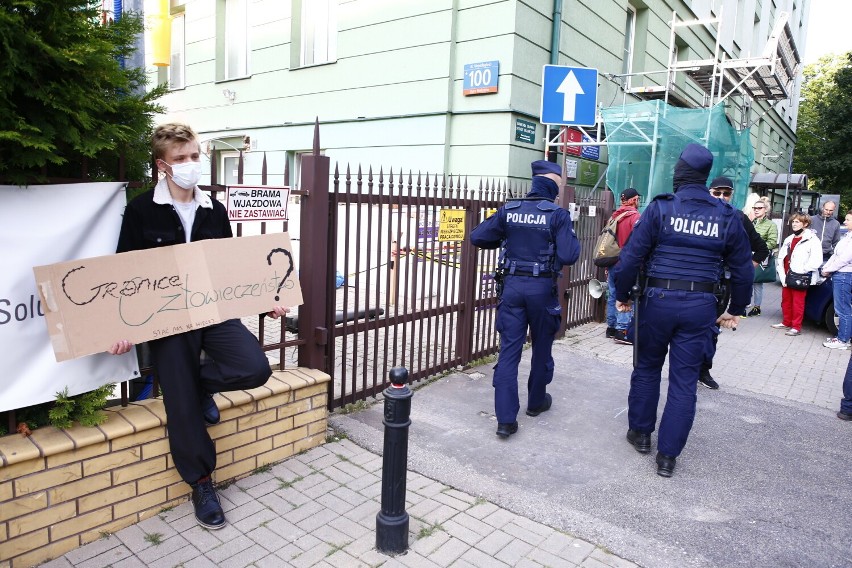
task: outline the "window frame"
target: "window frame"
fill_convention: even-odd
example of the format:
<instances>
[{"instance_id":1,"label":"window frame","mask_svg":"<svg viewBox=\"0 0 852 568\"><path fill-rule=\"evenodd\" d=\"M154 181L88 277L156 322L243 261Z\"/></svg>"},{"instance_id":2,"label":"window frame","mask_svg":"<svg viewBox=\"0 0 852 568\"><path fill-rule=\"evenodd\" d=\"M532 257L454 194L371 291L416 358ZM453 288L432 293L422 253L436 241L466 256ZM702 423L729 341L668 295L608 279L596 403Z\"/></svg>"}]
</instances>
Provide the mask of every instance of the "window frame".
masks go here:
<instances>
[{"instance_id":1,"label":"window frame","mask_svg":"<svg viewBox=\"0 0 852 568\"><path fill-rule=\"evenodd\" d=\"M333 63L337 62L338 9L340 0L302 0L300 7L300 31L299 66L303 67ZM318 50L318 46L324 49Z\"/></svg>"},{"instance_id":2,"label":"window frame","mask_svg":"<svg viewBox=\"0 0 852 568\"><path fill-rule=\"evenodd\" d=\"M627 3L626 10L626 16L624 34L625 34L622 52L623 56L622 67L622 74L624 78L624 89L628 91L631 87L631 75L633 71L636 31L637 11L635 7Z\"/></svg>"},{"instance_id":3,"label":"window frame","mask_svg":"<svg viewBox=\"0 0 852 568\"><path fill-rule=\"evenodd\" d=\"M172 15L171 22L171 35L170 58L168 70L168 86L169 90L181 90L186 88L186 20L184 11ZM180 56L179 69L179 74L180 84L175 84L173 80L175 75L174 70L176 69L175 60L175 55ZM177 22L180 22L180 41L176 42L176 35L175 31Z\"/></svg>"},{"instance_id":4,"label":"window frame","mask_svg":"<svg viewBox=\"0 0 852 568\"><path fill-rule=\"evenodd\" d=\"M242 78L250 76L249 22L249 0L224 0L224 28L223 57L224 61L223 72L223 80L229 80ZM238 49L241 53L235 54L243 60L237 70L232 69L231 53L233 49ZM241 38L234 38L235 26L239 26L240 22L236 18L239 14L234 11L239 9L243 11L241 22Z\"/></svg>"}]
</instances>

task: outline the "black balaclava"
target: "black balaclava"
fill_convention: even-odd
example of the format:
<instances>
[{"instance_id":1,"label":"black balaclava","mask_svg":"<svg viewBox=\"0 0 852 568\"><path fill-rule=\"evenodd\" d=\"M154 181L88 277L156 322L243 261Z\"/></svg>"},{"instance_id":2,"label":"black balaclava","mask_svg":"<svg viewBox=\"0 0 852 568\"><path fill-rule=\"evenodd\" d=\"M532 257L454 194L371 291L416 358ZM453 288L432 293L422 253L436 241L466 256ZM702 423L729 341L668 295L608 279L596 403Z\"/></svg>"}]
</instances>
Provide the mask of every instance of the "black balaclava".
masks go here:
<instances>
[{"instance_id":1,"label":"black balaclava","mask_svg":"<svg viewBox=\"0 0 852 568\"><path fill-rule=\"evenodd\" d=\"M551 200L555 200L559 191L559 187L557 183L550 179L550 178L538 175L532 178L532 183L530 192L528 193L528 197L542 197Z\"/></svg>"}]
</instances>

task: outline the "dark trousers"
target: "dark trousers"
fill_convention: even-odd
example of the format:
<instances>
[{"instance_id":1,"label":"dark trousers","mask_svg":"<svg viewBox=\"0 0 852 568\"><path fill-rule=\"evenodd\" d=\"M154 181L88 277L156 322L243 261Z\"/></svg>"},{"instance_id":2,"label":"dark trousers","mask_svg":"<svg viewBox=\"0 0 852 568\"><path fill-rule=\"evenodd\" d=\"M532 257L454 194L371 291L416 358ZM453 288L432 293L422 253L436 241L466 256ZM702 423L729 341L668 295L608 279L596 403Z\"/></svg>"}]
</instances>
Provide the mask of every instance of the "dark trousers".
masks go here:
<instances>
[{"instance_id":1,"label":"dark trousers","mask_svg":"<svg viewBox=\"0 0 852 568\"><path fill-rule=\"evenodd\" d=\"M841 399L840 410L847 414L852 414L852 358L851 356L845 375L843 383L843 398Z\"/></svg>"},{"instance_id":2,"label":"dark trousers","mask_svg":"<svg viewBox=\"0 0 852 568\"><path fill-rule=\"evenodd\" d=\"M202 412L201 402L206 395L218 392L249 389L263 385L271 375L271 367L256 338L239 320L233 319L212 326L167 337L149 342L153 364L157 370L167 416L169 444L176 469L188 484L213 473L216 463L215 446L207 431ZM203 363L200 359L202 349L208 357Z\"/></svg>"},{"instance_id":3,"label":"dark trousers","mask_svg":"<svg viewBox=\"0 0 852 568\"><path fill-rule=\"evenodd\" d=\"M662 367L668 351L669 359L669 381L667 398L659 428L658 449L664 454L677 457L685 446L695 416L697 383L701 365L705 360L712 360L714 345L712 340L715 324L716 300L713 294L648 288L640 300L639 315L639 342L638 359L633 371L628 399L628 427L642 433L651 433L655 430L660 392Z\"/></svg>"},{"instance_id":4,"label":"dark trousers","mask_svg":"<svg viewBox=\"0 0 852 568\"><path fill-rule=\"evenodd\" d=\"M515 422L519 409L518 367L529 328L532 345L531 367L528 382L528 408L537 408L544 404L547 385L552 381L554 369L552 354L552 345L561 320L561 309L556 293L553 279L546 277L506 276L504 289L498 305L496 328L500 335L501 344L498 362L493 377L493 385L495 389L495 412L499 423Z\"/></svg>"}]
</instances>

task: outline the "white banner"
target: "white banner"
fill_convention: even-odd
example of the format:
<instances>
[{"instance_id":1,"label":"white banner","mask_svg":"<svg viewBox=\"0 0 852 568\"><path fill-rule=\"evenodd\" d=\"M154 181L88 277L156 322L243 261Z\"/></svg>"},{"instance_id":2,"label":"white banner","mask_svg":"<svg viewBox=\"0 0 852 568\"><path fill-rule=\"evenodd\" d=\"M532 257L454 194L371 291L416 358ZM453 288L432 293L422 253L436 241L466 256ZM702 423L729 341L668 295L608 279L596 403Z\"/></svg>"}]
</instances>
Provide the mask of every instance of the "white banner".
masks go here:
<instances>
[{"instance_id":1,"label":"white banner","mask_svg":"<svg viewBox=\"0 0 852 568\"><path fill-rule=\"evenodd\" d=\"M59 363L55 360L32 270L33 266L114 253L126 200L123 183L109 182L24 187L0 185L0 246L3 252L4 265L0 275L0 411L17 409L52 400L67 387L69 395L81 394L112 382L122 382L139 376L135 349L123 356L99 354Z\"/></svg>"}]
</instances>

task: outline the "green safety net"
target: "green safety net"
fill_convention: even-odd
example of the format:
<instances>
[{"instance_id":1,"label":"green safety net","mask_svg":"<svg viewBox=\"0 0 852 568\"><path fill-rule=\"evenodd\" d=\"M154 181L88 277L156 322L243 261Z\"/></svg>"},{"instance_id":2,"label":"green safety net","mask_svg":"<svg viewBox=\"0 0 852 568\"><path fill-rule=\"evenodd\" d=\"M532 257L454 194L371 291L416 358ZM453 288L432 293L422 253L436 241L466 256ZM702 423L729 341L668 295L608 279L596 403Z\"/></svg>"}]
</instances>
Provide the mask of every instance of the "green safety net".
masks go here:
<instances>
[{"instance_id":1,"label":"green safety net","mask_svg":"<svg viewBox=\"0 0 852 568\"><path fill-rule=\"evenodd\" d=\"M672 192L673 170L680 154L687 144L693 142L706 146L714 156L714 163L708 181L723 175L733 179L735 189L732 205L739 209L745 204L754 156L748 129L738 131L729 123L723 104L710 108L687 109L669 106L659 99L609 108L601 110L605 126L609 163L607 173L607 185L617 196L626 187L634 187L640 194L643 208L656 195Z\"/></svg>"}]
</instances>

